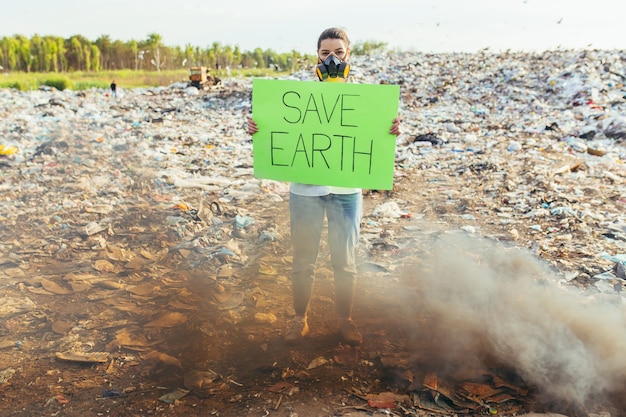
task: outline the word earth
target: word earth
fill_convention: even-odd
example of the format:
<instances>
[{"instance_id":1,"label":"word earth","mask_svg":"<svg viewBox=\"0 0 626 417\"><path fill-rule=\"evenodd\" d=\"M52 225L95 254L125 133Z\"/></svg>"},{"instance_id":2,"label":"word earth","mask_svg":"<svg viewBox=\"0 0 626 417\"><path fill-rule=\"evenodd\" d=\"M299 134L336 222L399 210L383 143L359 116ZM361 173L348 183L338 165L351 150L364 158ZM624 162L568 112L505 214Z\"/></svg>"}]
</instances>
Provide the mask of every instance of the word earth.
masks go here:
<instances>
[{"instance_id":1,"label":"word earth","mask_svg":"<svg viewBox=\"0 0 626 417\"><path fill-rule=\"evenodd\" d=\"M321 159L326 168L331 169L330 159L340 159L333 162L332 167L339 167L339 171L344 171L344 164L347 163L351 172L355 172L356 161L357 157L366 158L367 164L360 164L360 166L367 165L369 175L372 169L373 140L359 140L359 150L357 150L357 137L338 134L329 135L322 133L313 133L306 139L301 132L295 142L289 132L279 132L275 131L270 134L271 164L275 166L287 166L292 167L300 160L304 159L308 168L316 168L316 161Z\"/></svg>"}]
</instances>

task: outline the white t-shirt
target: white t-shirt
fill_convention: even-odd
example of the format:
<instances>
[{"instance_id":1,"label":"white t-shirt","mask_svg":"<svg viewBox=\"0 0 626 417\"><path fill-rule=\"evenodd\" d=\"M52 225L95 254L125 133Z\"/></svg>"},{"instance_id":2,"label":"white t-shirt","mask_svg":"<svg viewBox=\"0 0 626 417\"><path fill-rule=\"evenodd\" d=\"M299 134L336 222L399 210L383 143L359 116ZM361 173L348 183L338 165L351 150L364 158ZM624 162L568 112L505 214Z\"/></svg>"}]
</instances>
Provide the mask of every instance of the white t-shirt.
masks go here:
<instances>
[{"instance_id":1,"label":"white t-shirt","mask_svg":"<svg viewBox=\"0 0 626 417\"><path fill-rule=\"evenodd\" d=\"M361 189L357 188L351 188L331 186L319 185L315 185L296 183L290 183L290 192L297 195L306 196L322 196L330 194L353 194L361 192Z\"/></svg>"}]
</instances>

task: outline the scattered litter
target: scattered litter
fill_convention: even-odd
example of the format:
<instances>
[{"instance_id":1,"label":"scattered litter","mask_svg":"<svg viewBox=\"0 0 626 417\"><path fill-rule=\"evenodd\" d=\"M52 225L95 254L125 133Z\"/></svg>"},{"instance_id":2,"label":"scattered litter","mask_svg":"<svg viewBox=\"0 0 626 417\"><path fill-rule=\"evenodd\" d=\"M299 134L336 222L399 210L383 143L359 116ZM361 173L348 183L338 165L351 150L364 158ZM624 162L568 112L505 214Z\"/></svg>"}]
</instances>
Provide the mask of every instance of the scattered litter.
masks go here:
<instances>
[{"instance_id":1,"label":"scattered litter","mask_svg":"<svg viewBox=\"0 0 626 417\"><path fill-rule=\"evenodd\" d=\"M183 368L177 351L171 351L187 326L207 341L207 350L231 348L230 324L245 327L255 352L266 354L273 349L267 333L282 315L271 296L258 291L251 295L249 285L276 285L288 294L290 256L280 252L288 245L288 220L275 206L289 201L288 184L253 178L252 143L243 126L250 111L251 79L226 81L222 90L210 92L174 87L129 90L113 104L98 88L85 92L45 90L28 92L0 91L2 179L0 209L0 277L4 283L0 306L3 336L0 347L7 357L19 352L25 364L33 353L53 348L59 361L110 363L111 373L139 366ZM419 272L420 262L432 255L430 243L454 229L525 247L566 274L566 284L589 293L624 297L626 174L626 126L623 53L619 51L558 51L528 55L523 53L490 54L409 54L354 56L355 82L400 84L403 133L397 140L394 190L365 196L362 240L363 272L387 280L398 279L395 272L411 266ZM381 366L406 387L411 387L414 406L437 413L517 414L527 393L492 370L493 385L436 374L421 382L412 366L420 360L390 343L393 353L380 353ZM332 359L301 360L299 384L306 380L305 367L357 372L364 362L358 347L340 346L332 351ZM214 372L200 371L185 377L185 388L162 396L160 400L172 404L193 389L211 389L220 378ZM403 393L369 393L370 406L406 407ZM71 349L79 338L88 336L105 344L104 352L77 352ZM282 396L295 394L301 387L282 381L269 390ZM370 337L391 338L393 334L383 327ZM11 379L15 370L1 371L0 382ZM235 392L230 398L236 402L250 397ZM291 75L298 80L310 77L304 72ZM21 340L34 346L20 350ZM394 62L380 72L381 62ZM51 404L67 400L51 397Z\"/></svg>"},{"instance_id":2,"label":"scattered litter","mask_svg":"<svg viewBox=\"0 0 626 417\"><path fill-rule=\"evenodd\" d=\"M347 366L354 366L359 363L359 353L360 351L359 347L355 347L348 345L339 345L333 352L333 358L334 362L340 365Z\"/></svg>"},{"instance_id":3,"label":"scattered litter","mask_svg":"<svg viewBox=\"0 0 626 417\"><path fill-rule=\"evenodd\" d=\"M0 318L5 319L15 315L22 314L32 310L36 306L34 302L28 298L24 298L10 297L4 296L0 298Z\"/></svg>"},{"instance_id":4,"label":"scattered litter","mask_svg":"<svg viewBox=\"0 0 626 417\"><path fill-rule=\"evenodd\" d=\"M270 393L271 392L278 393L285 395L291 396L299 392L299 388L288 382L284 381L275 384L269 388Z\"/></svg>"},{"instance_id":5,"label":"scattered litter","mask_svg":"<svg viewBox=\"0 0 626 417\"><path fill-rule=\"evenodd\" d=\"M2 144L0 144L0 156L6 156L15 154L18 150L18 148L11 146L6 146Z\"/></svg>"},{"instance_id":6,"label":"scattered litter","mask_svg":"<svg viewBox=\"0 0 626 417\"><path fill-rule=\"evenodd\" d=\"M20 346L20 342L19 341L9 340L4 340L0 339L0 350L3 349L19 347Z\"/></svg>"},{"instance_id":7,"label":"scattered litter","mask_svg":"<svg viewBox=\"0 0 626 417\"><path fill-rule=\"evenodd\" d=\"M276 322L278 320L276 316L272 313L262 313L258 312L254 314L254 318L255 322L260 323L265 323L272 324Z\"/></svg>"},{"instance_id":8,"label":"scattered litter","mask_svg":"<svg viewBox=\"0 0 626 417\"><path fill-rule=\"evenodd\" d=\"M113 389L103 389L102 392L102 397L105 398L110 398L121 397L125 395L121 390Z\"/></svg>"},{"instance_id":9,"label":"scattered litter","mask_svg":"<svg viewBox=\"0 0 626 417\"><path fill-rule=\"evenodd\" d=\"M143 359L152 360L156 360L164 365L169 366L174 366L178 368L182 368L182 364L178 359L171 356L165 353L156 351L152 351L147 354L143 356Z\"/></svg>"},{"instance_id":10,"label":"scattered litter","mask_svg":"<svg viewBox=\"0 0 626 417\"><path fill-rule=\"evenodd\" d=\"M388 220L393 219L399 218L403 216L406 216L407 212L400 209L397 202L393 201L390 201L377 206L374 210L372 214L373 216Z\"/></svg>"},{"instance_id":11,"label":"scattered litter","mask_svg":"<svg viewBox=\"0 0 626 417\"><path fill-rule=\"evenodd\" d=\"M1 371L0 372L0 387L8 383L16 372L15 369L11 368L7 368Z\"/></svg>"},{"instance_id":12,"label":"scattered litter","mask_svg":"<svg viewBox=\"0 0 626 417\"><path fill-rule=\"evenodd\" d=\"M329 363L329 360L323 357L317 357L309 363L309 364L306 368L307 370L311 370L325 365Z\"/></svg>"},{"instance_id":13,"label":"scattered litter","mask_svg":"<svg viewBox=\"0 0 626 417\"><path fill-rule=\"evenodd\" d=\"M186 389L190 390L197 389L201 389L207 386L220 379L220 375L210 370L206 371L194 370L184 375L184 385Z\"/></svg>"},{"instance_id":14,"label":"scattered litter","mask_svg":"<svg viewBox=\"0 0 626 417\"><path fill-rule=\"evenodd\" d=\"M169 404L173 404L187 395L190 391L185 389L179 388L174 391L170 392L159 397L159 400Z\"/></svg>"},{"instance_id":15,"label":"scattered litter","mask_svg":"<svg viewBox=\"0 0 626 417\"><path fill-rule=\"evenodd\" d=\"M50 280L43 278L39 278L38 280L42 287L47 291L48 291L53 294L60 295L66 295L72 293L73 291L62 287L58 284Z\"/></svg>"},{"instance_id":16,"label":"scattered litter","mask_svg":"<svg viewBox=\"0 0 626 417\"><path fill-rule=\"evenodd\" d=\"M94 363L105 363L109 360L110 354L107 352L56 352L55 355L58 359L65 361L75 362Z\"/></svg>"},{"instance_id":17,"label":"scattered litter","mask_svg":"<svg viewBox=\"0 0 626 417\"><path fill-rule=\"evenodd\" d=\"M234 309L240 306L244 299L244 292L237 292L230 294L213 294L216 301L217 308L221 310L229 310Z\"/></svg>"}]
</instances>

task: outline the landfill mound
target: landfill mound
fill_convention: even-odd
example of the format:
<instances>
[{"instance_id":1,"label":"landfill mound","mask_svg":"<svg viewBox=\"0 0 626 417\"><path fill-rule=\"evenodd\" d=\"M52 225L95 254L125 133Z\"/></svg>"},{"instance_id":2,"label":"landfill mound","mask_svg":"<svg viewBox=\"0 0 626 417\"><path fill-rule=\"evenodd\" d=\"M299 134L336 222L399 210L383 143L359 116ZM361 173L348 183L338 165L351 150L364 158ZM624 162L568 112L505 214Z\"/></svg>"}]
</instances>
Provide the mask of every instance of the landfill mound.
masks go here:
<instances>
[{"instance_id":1,"label":"landfill mound","mask_svg":"<svg viewBox=\"0 0 626 417\"><path fill-rule=\"evenodd\" d=\"M482 53L473 54L394 53L355 57L352 67L355 82L399 85L403 134L397 138L394 187L392 191L364 190L364 214L359 252L360 279L354 318L365 338L360 348L341 345L334 316L332 271L327 245L322 244L309 320L311 334L301 344L287 345L281 340L291 309L288 184L253 177L251 140L244 126L251 109L251 79L225 79L219 89L201 90L178 84L150 89L118 89L115 99L104 91L0 90L0 286L0 414L15 416L49 415L286 416L388 415L399 416L554 413L571 416L622 415L626 408L620 392L626 381L623 290L626 273L626 88L626 51L549 51L541 53ZM309 79L310 73L293 73L289 79Z\"/></svg>"}]
</instances>

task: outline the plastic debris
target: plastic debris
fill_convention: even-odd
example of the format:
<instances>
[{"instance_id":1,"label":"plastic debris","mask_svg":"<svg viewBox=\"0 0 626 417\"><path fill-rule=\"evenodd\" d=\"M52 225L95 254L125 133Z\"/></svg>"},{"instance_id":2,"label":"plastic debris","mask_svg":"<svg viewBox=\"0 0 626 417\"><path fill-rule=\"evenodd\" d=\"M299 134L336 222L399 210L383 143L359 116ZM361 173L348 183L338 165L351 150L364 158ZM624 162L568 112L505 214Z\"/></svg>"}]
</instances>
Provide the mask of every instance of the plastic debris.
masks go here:
<instances>
[{"instance_id":1,"label":"plastic debris","mask_svg":"<svg viewBox=\"0 0 626 417\"><path fill-rule=\"evenodd\" d=\"M325 365L329 363L329 360L323 357L317 357L309 363L309 364L306 368L307 370L311 370Z\"/></svg>"},{"instance_id":2,"label":"plastic debris","mask_svg":"<svg viewBox=\"0 0 626 417\"><path fill-rule=\"evenodd\" d=\"M189 390L198 389L202 389L207 387L215 381L220 379L220 375L215 372L210 370L205 371L197 370L189 372L184 375L184 384L185 388Z\"/></svg>"},{"instance_id":3,"label":"plastic debris","mask_svg":"<svg viewBox=\"0 0 626 417\"><path fill-rule=\"evenodd\" d=\"M4 296L0 298L0 318L5 319L12 316L24 313L30 311L36 307L35 303L28 298L20 298L14 297Z\"/></svg>"},{"instance_id":4,"label":"plastic debris","mask_svg":"<svg viewBox=\"0 0 626 417\"><path fill-rule=\"evenodd\" d=\"M186 396L190 391L185 389L179 388L178 389L163 395L159 397L159 400L166 403L171 404L172 404Z\"/></svg>"},{"instance_id":5,"label":"plastic debris","mask_svg":"<svg viewBox=\"0 0 626 417\"><path fill-rule=\"evenodd\" d=\"M14 375L16 371L12 368L7 368L1 371L0 372L0 387L8 383Z\"/></svg>"},{"instance_id":6,"label":"plastic debris","mask_svg":"<svg viewBox=\"0 0 626 417\"><path fill-rule=\"evenodd\" d=\"M107 352L58 352L54 355L59 359L65 361L75 362L94 363L105 363L109 360L110 354Z\"/></svg>"},{"instance_id":7,"label":"plastic debris","mask_svg":"<svg viewBox=\"0 0 626 417\"><path fill-rule=\"evenodd\" d=\"M18 148L11 146L7 146L0 144L0 156L6 156L15 154L18 150Z\"/></svg>"},{"instance_id":8,"label":"plastic debris","mask_svg":"<svg viewBox=\"0 0 626 417\"><path fill-rule=\"evenodd\" d=\"M260 323L266 323L270 324L274 323L278 320L276 316L272 313L264 313L258 312L254 314L254 318L255 322Z\"/></svg>"}]
</instances>

